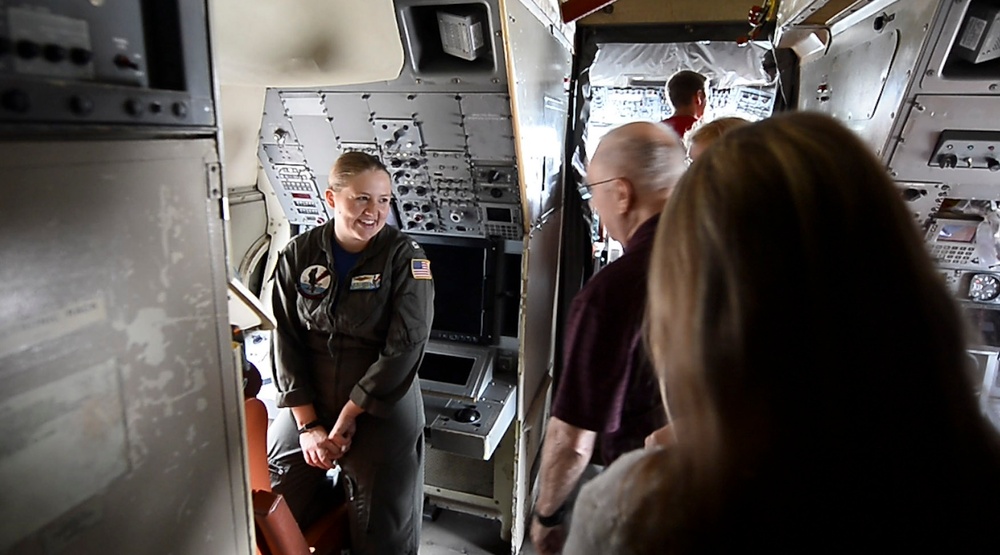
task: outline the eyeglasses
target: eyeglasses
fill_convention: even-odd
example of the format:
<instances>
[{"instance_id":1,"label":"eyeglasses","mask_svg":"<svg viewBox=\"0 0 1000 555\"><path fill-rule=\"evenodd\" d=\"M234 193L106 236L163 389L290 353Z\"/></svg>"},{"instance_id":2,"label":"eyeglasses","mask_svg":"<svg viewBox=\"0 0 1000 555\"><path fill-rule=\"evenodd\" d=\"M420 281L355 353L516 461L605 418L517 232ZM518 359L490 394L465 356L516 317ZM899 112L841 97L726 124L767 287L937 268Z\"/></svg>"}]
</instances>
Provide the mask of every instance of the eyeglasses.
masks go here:
<instances>
[{"instance_id":1,"label":"eyeglasses","mask_svg":"<svg viewBox=\"0 0 1000 555\"><path fill-rule=\"evenodd\" d=\"M587 201L591 199L593 195L591 190L593 187L621 179L625 177L619 176L591 183L583 182L578 184L577 188L582 200Z\"/></svg>"}]
</instances>

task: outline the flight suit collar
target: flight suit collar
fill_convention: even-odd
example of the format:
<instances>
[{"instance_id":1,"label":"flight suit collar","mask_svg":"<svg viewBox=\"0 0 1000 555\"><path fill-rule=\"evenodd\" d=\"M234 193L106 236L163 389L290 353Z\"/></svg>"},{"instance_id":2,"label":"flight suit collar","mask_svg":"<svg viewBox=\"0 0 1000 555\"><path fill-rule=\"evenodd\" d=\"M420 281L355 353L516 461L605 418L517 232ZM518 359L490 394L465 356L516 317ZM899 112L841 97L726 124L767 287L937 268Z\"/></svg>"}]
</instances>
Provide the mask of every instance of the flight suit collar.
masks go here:
<instances>
[{"instance_id":1,"label":"flight suit collar","mask_svg":"<svg viewBox=\"0 0 1000 555\"><path fill-rule=\"evenodd\" d=\"M376 234L365 248L359 254L356 266L357 267L380 251L382 247L389 239L388 224ZM334 222L331 220L323 231L320 249L324 252L330 268L334 268L333 240L335 240L334 233Z\"/></svg>"}]
</instances>

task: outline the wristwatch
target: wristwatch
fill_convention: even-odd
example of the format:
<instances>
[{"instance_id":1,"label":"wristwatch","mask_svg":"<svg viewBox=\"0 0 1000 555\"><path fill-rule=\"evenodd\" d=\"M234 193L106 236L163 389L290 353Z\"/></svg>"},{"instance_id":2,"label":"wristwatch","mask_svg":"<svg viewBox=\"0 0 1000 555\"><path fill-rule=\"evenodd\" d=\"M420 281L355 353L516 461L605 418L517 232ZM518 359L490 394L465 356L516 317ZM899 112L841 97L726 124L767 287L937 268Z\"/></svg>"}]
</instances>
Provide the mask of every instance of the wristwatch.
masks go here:
<instances>
[{"instance_id":1,"label":"wristwatch","mask_svg":"<svg viewBox=\"0 0 1000 555\"><path fill-rule=\"evenodd\" d=\"M301 434L313 428L321 426L323 424L317 419L307 423L303 425L297 429L298 434Z\"/></svg>"},{"instance_id":2,"label":"wristwatch","mask_svg":"<svg viewBox=\"0 0 1000 555\"><path fill-rule=\"evenodd\" d=\"M558 526L562 524L565 518L567 510L566 505L563 504L554 512L550 515L544 516L537 512L534 513L534 516L543 527L550 528Z\"/></svg>"}]
</instances>

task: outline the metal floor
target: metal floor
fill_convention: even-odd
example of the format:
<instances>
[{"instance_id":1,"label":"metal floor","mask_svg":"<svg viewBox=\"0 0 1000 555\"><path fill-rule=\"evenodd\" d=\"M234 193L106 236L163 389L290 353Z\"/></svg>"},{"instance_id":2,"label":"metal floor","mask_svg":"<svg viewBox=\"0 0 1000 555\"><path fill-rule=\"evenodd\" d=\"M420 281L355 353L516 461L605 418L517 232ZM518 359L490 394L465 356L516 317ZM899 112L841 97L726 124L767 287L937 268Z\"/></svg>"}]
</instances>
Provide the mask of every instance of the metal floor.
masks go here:
<instances>
[{"instance_id":1,"label":"metal floor","mask_svg":"<svg viewBox=\"0 0 1000 555\"><path fill-rule=\"evenodd\" d=\"M500 522L449 510L442 510L435 522L425 518L422 527L420 555L512 555L510 543L500 538ZM519 555L535 555L536 553L529 541L522 548Z\"/></svg>"}]
</instances>

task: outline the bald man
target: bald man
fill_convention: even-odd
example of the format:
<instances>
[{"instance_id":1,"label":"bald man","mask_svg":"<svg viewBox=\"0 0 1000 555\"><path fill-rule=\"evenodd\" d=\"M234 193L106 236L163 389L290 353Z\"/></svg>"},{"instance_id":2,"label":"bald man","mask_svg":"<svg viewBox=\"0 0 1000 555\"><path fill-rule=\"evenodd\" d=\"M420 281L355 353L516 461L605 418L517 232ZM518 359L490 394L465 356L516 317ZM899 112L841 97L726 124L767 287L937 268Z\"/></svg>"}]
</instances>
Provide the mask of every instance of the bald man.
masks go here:
<instances>
[{"instance_id":1,"label":"bald man","mask_svg":"<svg viewBox=\"0 0 1000 555\"><path fill-rule=\"evenodd\" d=\"M574 298L570 309L564 343L564 362L542 448L539 489L533 512L531 538L540 555L560 552L565 536L564 520L567 510L567 500L577 486L599 440L603 464L609 464L624 452L643 447L645 437L667 423L656 380L645 358L640 332L646 297L646 282L650 253L660 212L685 167L685 149L677 135L662 123L639 122L627 124L608 132L601 141L588 168L586 183L579 188L611 236L623 244L625 253L593 276Z\"/></svg>"}]
</instances>

